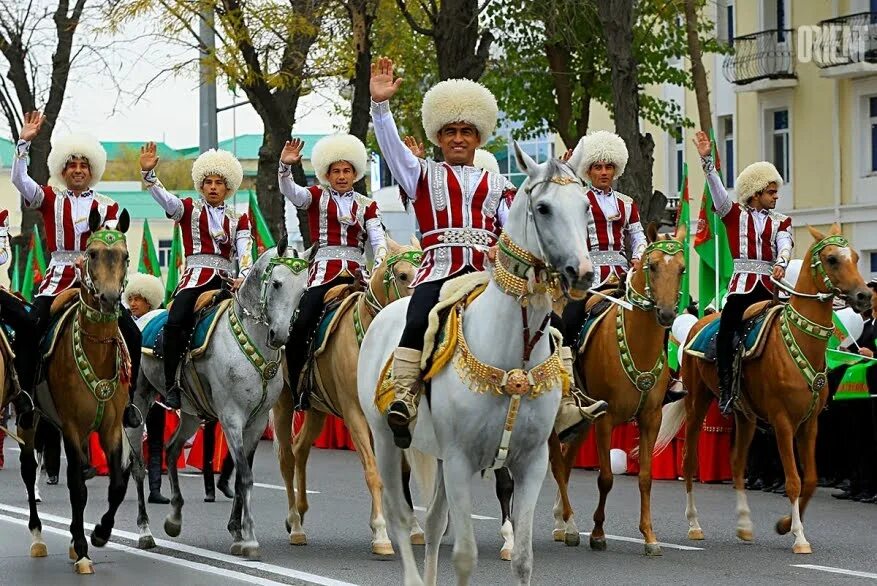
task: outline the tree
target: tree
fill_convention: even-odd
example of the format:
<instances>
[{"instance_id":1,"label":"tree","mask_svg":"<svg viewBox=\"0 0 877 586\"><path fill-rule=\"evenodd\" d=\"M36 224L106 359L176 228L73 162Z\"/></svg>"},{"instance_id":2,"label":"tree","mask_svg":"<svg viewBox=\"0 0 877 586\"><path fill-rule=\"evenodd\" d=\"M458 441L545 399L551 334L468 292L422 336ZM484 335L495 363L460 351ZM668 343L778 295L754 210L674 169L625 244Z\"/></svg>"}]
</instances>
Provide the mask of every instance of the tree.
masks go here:
<instances>
[{"instance_id":1,"label":"tree","mask_svg":"<svg viewBox=\"0 0 877 586\"><path fill-rule=\"evenodd\" d=\"M118 155L108 162L103 178L109 181L129 181L139 179L140 175L140 151L137 147L123 146ZM193 159L172 159L166 160L162 157L161 164L161 182L168 190L189 190L193 188L191 173Z\"/></svg>"},{"instance_id":2,"label":"tree","mask_svg":"<svg viewBox=\"0 0 877 586\"><path fill-rule=\"evenodd\" d=\"M698 0L684 0L684 7L686 26L686 34L688 50L696 98L701 130L709 134L712 127L712 120L709 96L709 89L705 69L702 62L702 50L700 40L698 36L698 12L703 3Z\"/></svg>"}]
</instances>

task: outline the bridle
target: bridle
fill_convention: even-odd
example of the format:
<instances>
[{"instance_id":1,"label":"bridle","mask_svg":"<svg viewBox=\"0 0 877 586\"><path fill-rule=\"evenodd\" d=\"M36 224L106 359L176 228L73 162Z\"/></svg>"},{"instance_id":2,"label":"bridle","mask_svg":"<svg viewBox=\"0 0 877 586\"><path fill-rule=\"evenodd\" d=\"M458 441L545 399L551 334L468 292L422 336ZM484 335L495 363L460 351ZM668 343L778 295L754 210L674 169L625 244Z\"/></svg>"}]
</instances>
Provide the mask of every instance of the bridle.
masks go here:
<instances>
[{"instance_id":1,"label":"bridle","mask_svg":"<svg viewBox=\"0 0 877 586\"><path fill-rule=\"evenodd\" d=\"M808 299L815 299L820 302L826 302L837 296L843 296L843 292L834 284L824 267L820 253L829 246L833 245L841 248L850 247L849 241L842 235L831 235L813 244L809 251L811 258L810 265L814 282L817 288L817 294L810 294L798 292L793 285L783 279L776 279L771 276L771 281L778 287L790 295ZM820 280L826 291L819 291Z\"/></svg>"},{"instance_id":2,"label":"bridle","mask_svg":"<svg viewBox=\"0 0 877 586\"><path fill-rule=\"evenodd\" d=\"M296 257L286 257L279 255L270 259L266 268L260 279L260 295L256 310L248 309L243 302L237 293L234 296L235 302L241 310L243 314L261 325L268 326L269 324L267 317L268 293L271 277L275 268L282 266L290 270L293 275L298 275L308 269L308 260Z\"/></svg>"},{"instance_id":3,"label":"bridle","mask_svg":"<svg viewBox=\"0 0 877 586\"><path fill-rule=\"evenodd\" d=\"M650 311L655 309L656 303L652 293L650 263L647 262L648 257L652 252L659 251L666 255L671 257L679 254L683 254L685 250L685 245L677 240L672 239L668 240L657 240L647 245L641 257L645 260L642 264L645 280L645 285L644 292L640 293L634 289L632 281L628 281L625 299L636 308L645 311ZM677 294L677 302L681 294L681 290Z\"/></svg>"},{"instance_id":4,"label":"bridle","mask_svg":"<svg viewBox=\"0 0 877 586\"><path fill-rule=\"evenodd\" d=\"M126 244L126 238L124 233L120 231L112 229L104 229L92 233L87 240L86 245L86 253L88 252L88 248L95 242L101 242L108 247L112 247L119 242ZM94 297L98 296L99 292L89 269L89 255L84 254L82 265L82 277L81 282L87 292ZM110 321L117 318L120 310L117 308L112 312L104 312L98 309L92 308L82 303L91 312L108 316L112 313L112 317L102 320L105 321ZM119 292L120 299L123 292L127 284L127 269L130 263L130 257L126 262L125 276L122 281ZM93 320L89 318L90 321L100 321L98 320ZM90 315L95 315L95 313L90 313Z\"/></svg>"},{"instance_id":5,"label":"bridle","mask_svg":"<svg viewBox=\"0 0 877 586\"><path fill-rule=\"evenodd\" d=\"M397 264L404 262L409 264L416 268L420 267L423 257L423 252L420 250L410 250L392 255L385 259L384 263L385 269L385 273L382 280L385 298L389 302L403 297L394 269ZM374 294L371 281L366 289L364 300L372 316L374 316L385 306ZM395 298L391 297L391 293L395 294Z\"/></svg>"}]
</instances>

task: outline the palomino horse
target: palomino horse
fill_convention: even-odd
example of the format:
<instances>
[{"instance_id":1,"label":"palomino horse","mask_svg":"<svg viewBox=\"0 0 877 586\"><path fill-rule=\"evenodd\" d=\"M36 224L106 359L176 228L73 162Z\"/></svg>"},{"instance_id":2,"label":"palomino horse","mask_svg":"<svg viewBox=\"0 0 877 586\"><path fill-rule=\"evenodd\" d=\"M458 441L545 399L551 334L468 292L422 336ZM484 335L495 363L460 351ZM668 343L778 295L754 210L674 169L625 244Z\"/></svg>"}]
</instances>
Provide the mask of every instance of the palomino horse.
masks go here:
<instances>
[{"instance_id":1,"label":"palomino horse","mask_svg":"<svg viewBox=\"0 0 877 586\"><path fill-rule=\"evenodd\" d=\"M548 465L547 440L552 429L566 378L556 343L553 347L546 328L552 302L547 292L556 274L566 294L582 297L593 281L593 267L586 246L588 206L584 188L574 171L584 153L574 152L570 166L554 159L539 165L514 145L518 165L528 176L512 205L500 243L495 278L490 280L483 293L457 312L456 349L452 367L441 368L431 379L431 394L420 401L419 414L414 426L412 448L438 457L435 488L426 518L426 583L436 584L439 544L447 525L449 505L455 536L453 555L458 584L468 584L478 558L472 523L470 486L473 475L484 468L507 465L517 483L513 519L518 534L511 561L516 583L529 585L532 571L532 523L535 505ZM394 444L391 431L375 403L381 371L397 345L405 323L408 300L403 298L380 312L365 337L358 365L359 400L374 436L375 453L385 488L385 505L395 541L401 553L405 585L422 585L409 539L413 515L404 498L400 468L403 454ZM469 277L445 287L446 292L464 287Z\"/></svg>"},{"instance_id":2,"label":"palomino horse","mask_svg":"<svg viewBox=\"0 0 877 586\"><path fill-rule=\"evenodd\" d=\"M811 553L811 546L804 537L802 517L817 483L815 456L818 414L825 406L829 390L824 372L827 341L833 332L832 300L835 295L843 295L857 312L870 308L871 294L857 269L858 255L841 235L839 226L835 225L827 236L811 228L810 232L816 241L807 252L790 301L769 327L762 354L744 363L741 399L735 411L736 434L732 457L733 480L737 496L737 537L744 541L753 540L753 526L744 486L743 476L749 447L756 427L756 417L770 424L775 430L777 444L785 473L786 491L792 507L791 514L780 519L775 526L779 534L786 534L791 530L795 538L794 553ZM717 391L718 383L715 365L687 353L683 358L681 375L689 394L684 401L667 405L656 448L660 450L671 442L683 421L687 421L684 466L687 499L686 514L689 524L688 539L699 540L704 538L695 507L692 479L697 466L698 438L707 410ZM689 335L689 340L718 316L711 316L696 322ZM803 488L798 471L793 445L796 440L804 476Z\"/></svg>"},{"instance_id":3,"label":"palomino horse","mask_svg":"<svg viewBox=\"0 0 877 586\"><path fill-rule=\"evenodd\" d=\"M610 460L610 441L613 427L634 419L639 425L640 467L639 471L640 507L640 529L644 538L646 555L661 555L661 550L652 527L650 506L652 450L661 422L661 407L669 375L664 347L666 330L676 318L681 278L685 270L684 251L685 227L681 228L675 239L668 236L659 238L653 224L648 229L649 243L642 257L642 269L630 273L625 298L633 307L629 310L616 305L608 309L590 333L584 348L577 358L576 367L591 396L608 401L609 411L594 423L600 467L598 480L599 502L594 514L594 526L590 538L591 549L606 550L604 527L606 501L613 484ZM555 507L555 540L574 546L579 544L579 536L568 494L568 484L574 457L587 435L582 434L561 453L561 445L553 434L550 442L551 468L558 485L558 495Z\"/></svg>"},{"instance_id":4,"label":"palomino horse","mask_svg":"<svg viewBox=\"0 0 877 586\"><path fill-rule=\"evenodd\" d=\"M82 465L88 462L86 446L91 431L97 432L109 465L108 509L91 534L92 546L101 547L107 543L114 525L115 514L124 497L128 483L130 446L122 431L122 415L128 400L130 362L125 345L118 328L121 295L125 282L129 259L125 236L130 221L126 210L120 215L116 229L101 229L101 215L93 208L89 217L89 226L92 233L88 240L81 269L82 281L75 304L64 312L46 373L46 381L36 389L42 424L53 424L61 429L67 460L67 481L72 510L70 555L76 574L94 574L83 525L87 495ZM25 442L20 455L21 472L27 491L30 511L29 528L32 534L31 557L47 556L46 545L41 536L41 523L37 513L35 497L36 464L33 446L34 429L23 432Z\"/></svg>"},{"instance_id":5,"label":"palomino horse","mask_svg":"<svg viewBox=\"0 0 877 586\"><path fill-rule=\"evenodd\" d=\"M334 412L342 417L350 433L365 472L365 478L372 500L370 525L373 531L372 554L393 555L393 549L388 536L382 508L382 484L371 446L371 436L356 393L356 371L352 368L357 362L363 335L379 311L394 300L410 295L409 285L413 280L422 257L419 246L401 246L388 238L388 258L373 271L366 291L354 293L357 299L348 301L341 316L317 360L321 389L314 391L313 407L304 413L304 423L291 446L290 441L294 411L292 393L284 392L273 409L276 446L288 499L287 531L292 545L305 545L308 541L301 525L308 507L306 484L306 466L312 444L323 428L327 413ZM297 479L297 493L293 488Z\"/></svg>"},{"instance_id":6,"label":"palomino horse","mask_svg":"<svg viewBox=\"0 0 877 586\"><path fill-rule=\"evenodd\" d=\"M180 423L167 448L168 462L176 462L186 440L194 433L202 419L217 419L222 426L237 473L234 498L228 528L233 540L230 553L255 559L261 555L254 530L251 496L253 481L251 462L259 440L267 425L269 409L275 404L283 388L283 380L279 373L282 360L281 348L286 343L291 320L305 286L307 262L294 251L292 256L285 256L286 244L285 239L274 249L269 249L260 256L245 279L233 302L214 320L212 337L204 354L189 363L182 378L185 390ZM165 387L162 361L145 353L137 402L144 413L156 391ZM176 466L170 466L168 475L172 492L171 511L165 519L164 528L168 536L175 537L181 533L183 501ZM135 450L139 511L140 548L154 547L154 541L150 532L142 487L143 479L141 450ZM132 430L131 437L142 438L142 430Z\"/></svg>"}]
</instances>

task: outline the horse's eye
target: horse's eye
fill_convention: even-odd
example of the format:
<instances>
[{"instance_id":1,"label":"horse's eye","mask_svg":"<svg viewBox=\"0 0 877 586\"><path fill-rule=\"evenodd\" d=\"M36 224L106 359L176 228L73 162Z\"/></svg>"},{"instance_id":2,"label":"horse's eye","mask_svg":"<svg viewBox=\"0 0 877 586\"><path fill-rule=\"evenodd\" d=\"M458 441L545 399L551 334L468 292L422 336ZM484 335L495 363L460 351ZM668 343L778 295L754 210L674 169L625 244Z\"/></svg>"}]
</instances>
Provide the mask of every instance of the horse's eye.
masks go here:
<instances>
[{"instance_id":1,"label":"horse's eye","mask_svg":"<svg viewBox=\"0 0 877 586\"><path fill-rule=\"evenodd\" d=\"M551 208L547 204L541 203L536 206L536 210L540 215L549 216L551 213Z\"/></svg>"},{"instance_id":2,"label":"horse's eye","mask_svg":"<svg viewBox=\"0 0 877 586\"><path fill-rule=\"evenodd\" d=\"M680 275L684 275L687 272L685 267L680 267L679 272Z\"/></svg>"},{"instance_id":3,"label":"horse's eye","mask_svg":"<svg viewBox=\"0 0 877 586\"><path fill-rule=\"evenodd\" d=\"M281 287L281 283L280 282L275 280L275 281L272 282L272 285L274 289L278 289Z\"/></svg>"},{"instance_id":4,"label":"horse's eye","mask_svg":"<svg viewBox=\"0 0 877 586\"><path fill-rule=\"evenodd\" d=\"M97 257L97 253L94 251L90 251L89 253L89 257L91 260L95 260Z\"/></svg>"},{"instance_id":5,"label":"horse's eye","mask_svg":"<svg viewBox=\"0 0 877 586\"><path fill-rule=\"evenodd\" d=\"M829 255L827 260L830 265L834 266L838 264L838 258L834 255Z\"/></svg>"},{"instance_id":6,"label":"horse's eye","mask_svg":"<svg viewBox=\"0 0 877 586\"><path fill-rule=\"evenodd\" d=\"M657 271L659 267L658 263L654 262L649 262L649 269L652 271Z\"/></svg>"},{"instance_id":7,"label":"horse's eye","mask_svg":"<svg viewBox=\"0 0 877 586\"><path fill-rule=\"evenodd\" d=\"M398 276L399 280L403 281L403 282L408 280L408 278L409 278L407 274L402 274Z\"/></svg>"}]
</instances>

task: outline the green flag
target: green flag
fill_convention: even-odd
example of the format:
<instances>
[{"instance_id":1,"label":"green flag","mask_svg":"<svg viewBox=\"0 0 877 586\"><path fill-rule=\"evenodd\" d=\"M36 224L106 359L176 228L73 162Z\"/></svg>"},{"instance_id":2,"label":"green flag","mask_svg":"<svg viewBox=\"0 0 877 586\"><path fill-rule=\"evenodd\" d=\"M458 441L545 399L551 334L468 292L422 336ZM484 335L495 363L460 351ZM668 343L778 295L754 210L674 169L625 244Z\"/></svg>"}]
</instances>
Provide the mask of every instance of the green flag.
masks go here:
<instances>
[{"instance_id":1,"label":"green flag","mask_svg":"<svg viewBox=\"0 0 877 586\"><path fill-rule=\"evenodd\" d=\"M168 263L168 270L166 284L165 304L170 301L180 278L183 261L183 249L181 229L179 225L175 225L173 239L170 256Z\"/></svg>"},{"instance_id":2,"label":"green flag","mask_svg":"<svg viewBox=\"0 0 877 586\"><path fill-rule=\"evenodd\" d=\"M12 270L10 286L10 290L13 292L20 292L21 280L21 275L19 265L19 256L20 246L15 244L12 248Z\"/></svg>"},{"instance_id":3,"label":"green flag","mask_svg":"<svg viewBox=\"0 0 877 586\"><path fill-rule=\"evenodd\" d=\"M688 170L687 163L683 163L683 173L680 188L679 207L676 224L676 232L678 236L680 226L686 229L684 241L684 258L686 270L680 284L680 295L677 310L680 315L684 314L691 302L689 269L690 261L690 244L691 240L690 229L690 198L688 186ZM673 370L678 370L679 366L678 359L678 351L679 343L671 335L668 339L668 365Z\"/></svg>"},{"instance_id":4,"label":"green flag","mask_svg":"<svg viewBox=\"0 0 877 586\"><path fill-rule=\"evenodd\" d=\"M720 218L713 208L713 200L708 181L705 182L698 222L697 231L694 241L694 247L699 256L699 288L698 297L701 316L705 313L707 307L712 301L717 309L720 309L723 298L727 291L733 271L733 263L725 227ZM713 139L713 154L716 170L720 170L720 162Z\"/></svg>"},{"instance_id":5,"label":"green flag","mask_svg":"<svg viewBox=\"0 0 877 586\"><path fill-rule=\"evenodd\" d=\"M47 268L47 264L39 230L37 225L34 225L33 229L34 235L33 243L34 251L34 275L37 279L35 284L39 284L45 276Z\"/></svg>"},{"instance_id":6,"label":"green flag","mask_svg":"<svg viewBox=\"0 0 877 586\"><path fill-rule=\"evenodd\" d=\"M257 198L253 190L249 190L249 215L251 226L252 244L253 248L252 255L254 261L263 252L267 249L276 245L268 226L259 206Z\"/></svg>"},{"instance_id":7,"label":"green flag","mask_svg":"<svg viewBox=\"0 0 877 586\"><path fill-rule=\"evenodd\" d=\"M30 242L28 253L21 285L21 293L25 300L29 302L33 300L33 292L37 284L35 281L36 277L35 272L35 265L34 238L32 235Z\"/></svg>"},{"instance_id":8,"label":"green flag","mask_svg":"<svg viewBox=\"0 0 877 586\"><path fill-rule=\"evenodd\" d=\"M145 218L144 220L138 272L155 276L161 279L161 269L159 265L158 258L150 228L148 222Z\"/></svg>"}]
</instances>

